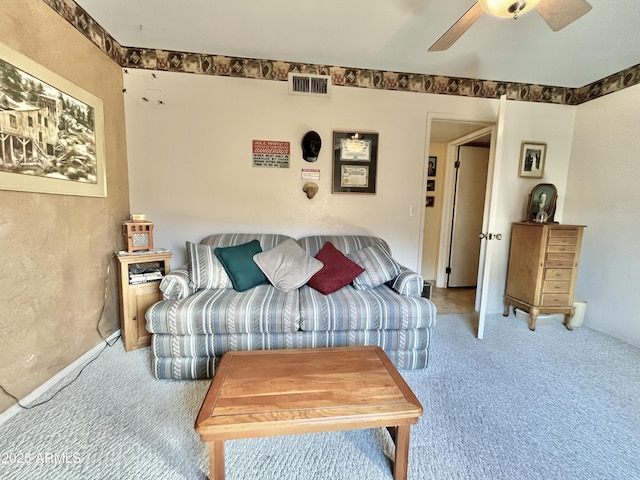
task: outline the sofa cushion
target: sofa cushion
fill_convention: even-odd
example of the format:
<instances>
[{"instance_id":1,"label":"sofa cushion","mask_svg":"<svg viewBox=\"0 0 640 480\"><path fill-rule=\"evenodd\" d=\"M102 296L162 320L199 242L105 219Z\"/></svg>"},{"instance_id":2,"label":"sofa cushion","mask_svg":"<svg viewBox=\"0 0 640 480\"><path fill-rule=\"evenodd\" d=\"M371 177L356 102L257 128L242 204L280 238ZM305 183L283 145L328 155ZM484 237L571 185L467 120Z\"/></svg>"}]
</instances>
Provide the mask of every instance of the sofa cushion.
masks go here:
<instances>
[{"instance_id":1,"label":"sofa cushion","mask_svg":"<svg viewBox=\"0 0 640 480\"><path fill-rule=\"evenodd\" d=\"M193 243L188 241L186 243L186 249L188 261L189 278L190 276L189 286L193 290L219 288L231 288L232 284L223 266L216 257L212 246Z\"/></svg>"},{"instance_id":2,"label":"sofa cushion","mask_svg":"<svg viewBox=\"0 0 640 480\"><path fill-rule=\"evenodd\" d=\"M395 330L431 327L435 322L436 309L434 304L426 298L420 297L411 297L400 295L384 284L372 289L360 291L349 285L329 295L324 295L306 285L298 289L299 295L301 329L305 331L384 330Z\"/></svg>"},{"instance_id":3,"label":"sofa cushion","mask_svg":"<svg viewBox=\"0 0 640 480\"><path fill-rule=\"evenodd\" d=\"M199 356L195 357L152 357L152 369L157 379L172 379L176 380L197 379L205 379L213 377L215 370L216 357ZM390 350L385 352L393 364L400 370L426 368L428 364L428 349L418 349L416 350Z\"/></svg>"},{"instance_id":4,"label":"sofa cushion","mask_svg":"<svg viewBox=\"0 0 640 480\"><path fill-rule=\"evenodd\" d=\"M225 247L238 245L246 243L252 240L258 240L263 250L271 249L283 241L288 238L293 238L286 235L266 233L217 233L205 237L198 243L209 245L213 247Z\"/></svg>"},{"instance_id":5,"label":"sofa cushion","mask_svg":"<svg viewBox=\"0 0 640 480\"><path fill-rule=\"evenodd\" d=\"M162 301L152 305L146 312L146 328L151 333L162 333L176 335L264 332L294 332L299 329L300 321L299 299L298 290L290 292L281 292L271 285L264 284L244 292L237 292L233 288L201 290L181 300Z\"/></svg>"},{"instance_id":6,"label":"sofa cushion","mask_svg":"<svg viewBox=\"0 0 640 480\"><path fill-rule=\"evenodd\" d=\"M213 335L207 334L181 335L155 334L152 339L152 352L155 357L222 357L226 352L241 350L262 350L292 348L311 348L334 347L366 345L378 345L385 351L400 350L423 350L429 347L429 329L385 330L329 331L265 332L218 334Z\"/></svg>"},{"instance_id":7,"label":"sofa cushion","mask_svg":"<svg viewBox=\"0 0 640 480\"><path fill-rule=\"evenodd\" d=\"M396 278L401 270L400 266L382 246L378 244L355 251L348 254L348 258L364 268L364 271L353 280L353 286L358 290L365 290L373 288Z\"/></svg>"},{"instance_id":8,"label":"sofa cushion","mask_svg":"<svg viewBox=\"0 0 640 480\"><path fill-rule=\"evenodd\" d=\"M308 283L309 286L326 295L334 292L348 285L353 279L364 271L364 269L345 256L330 242L326 242L315 258L323 263L323 268L318 272L312 276Z\"/></svg>"},{"instance_id":9,"label":"sofa cushion","mask_svg":"<svg viewBox=\"0 0 640 480\"><path fill-rule=\"evenodd\" d=\"M347 255L353 251L359 250L368 246L379 244L387 251L391 252L387 243L382 239L378 237L359 235L313 235L298 239L297 243L312 256L315 256L327 242L331 242L334 247L345 255ZM267 248L262 242L263 248Z\"/></svg>"},{"instance_id":10,"label":"sofa cushion","mask_svg":"<svg viewBox=\"0 0 640 480\"><path fill-rule=\"evenodd\" d=\"M214 251L215 255L224 267L236 291L241 292L245 291L262 284L267 283L267 279L254 260L252 256L263 251L258 240L253 240L249 242L235 246L225 247L217 247Z\"/></svg>"},{"instance_id":11,"label":"sofa cushion","mask_svg":"<svg viewBox=\"0 0 640 480\"><path fill-rule=\"evenodd\" d=\"M272 285L282 291L287 292L294 290L305 284L316 273L323 267L323 263L307 254L293 239L287 239L273 248L254 255L253 259Z\"/></svg>"}]
</instances>

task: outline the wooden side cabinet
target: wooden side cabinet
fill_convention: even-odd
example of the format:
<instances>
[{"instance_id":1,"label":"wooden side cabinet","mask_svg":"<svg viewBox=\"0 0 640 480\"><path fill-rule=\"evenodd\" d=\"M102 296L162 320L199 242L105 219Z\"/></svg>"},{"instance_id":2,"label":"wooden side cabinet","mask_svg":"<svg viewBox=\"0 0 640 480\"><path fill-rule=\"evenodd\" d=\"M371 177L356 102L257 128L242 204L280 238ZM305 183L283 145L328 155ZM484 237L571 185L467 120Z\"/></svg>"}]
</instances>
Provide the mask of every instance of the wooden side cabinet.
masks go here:
<instances>
[{"instance_id":1,"label":"wooden side cabinet","mask_svg":"<svg viewBox=\"0 0 640 480\"><path fill-rule=\"evenodd\" d=\"M159 286L161 277L169 273L171 252L166 251L158 253L138 253L126 254L120 253L116 254L119 264L119 279L121 326L121 331L125 350L128 351L149 346L151 341L151 335L146 329L145 312L152 304L162 299L162 295Z\"/></svg>"},{"instance_id":2,"label":"wooden side cabinet","mask_svg":"<svg viewBox=\"0 0 640 480\"><path fill-rule=\"evenodd\" d=\"M512 228L509 261L504 302L504 316L509 316L509 306L516 307L528 312L530 317L529 330L535 330L536 319L540 313L564 314L564 325L568 330L572 330L570 322L575 313L574 300L576 278L584 226L580 225L547 224L535 223L513 223Z\"/></svg>"}]
</instances>

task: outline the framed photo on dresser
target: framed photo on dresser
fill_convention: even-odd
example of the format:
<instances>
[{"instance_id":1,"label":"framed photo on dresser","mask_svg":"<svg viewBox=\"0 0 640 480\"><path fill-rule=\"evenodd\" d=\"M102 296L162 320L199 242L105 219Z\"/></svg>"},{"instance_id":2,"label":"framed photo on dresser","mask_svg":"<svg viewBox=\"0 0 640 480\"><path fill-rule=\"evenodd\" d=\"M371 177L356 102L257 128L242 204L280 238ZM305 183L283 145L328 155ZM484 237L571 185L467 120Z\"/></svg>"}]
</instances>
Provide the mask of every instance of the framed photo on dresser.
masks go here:
<instances>
[{"instance_id":1,"label":"framed photo on dresser","mask_svg":"<svg viewBox=\"0 0 640 480\"><path fill-rule=\"evenodd\" d=\"M544 223L553 223L556 206L557 196L557 190L554 184L544 183L535 186L532 190L529 196L526 221Z\"/></svg>"}]
</instances>

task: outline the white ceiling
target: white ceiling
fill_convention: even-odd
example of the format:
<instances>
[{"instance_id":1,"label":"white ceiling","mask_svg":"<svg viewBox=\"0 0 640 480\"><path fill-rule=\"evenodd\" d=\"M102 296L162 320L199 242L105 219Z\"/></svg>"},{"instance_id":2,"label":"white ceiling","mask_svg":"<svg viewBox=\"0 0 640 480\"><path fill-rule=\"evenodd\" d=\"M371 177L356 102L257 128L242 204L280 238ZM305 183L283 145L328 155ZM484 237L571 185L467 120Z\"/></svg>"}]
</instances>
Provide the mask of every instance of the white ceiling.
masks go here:
<instances>
[{"instance_id":1,"label":"white ceiling","mask_svg":"<svg viewBox=\"0 0 640 480\"><path fill-rule=\"evenodd\" d=\"M468 122L442 121L431 121L430 142L433 143L448 143L461 138L487 127L489 125L480 123ZM490 134L482 137L474 139L474 142L480 144L489 145L491 137Z\"/></svg>"},{"instance_id":2,"label":"white ceiling","mask_svg":"<svg viewBox=\"0 0 640 480\"><path fill-rule=\"evenodd\" d=\"M535 10L516 19L499 19L486 14L467 31L449 51L428 53L427 49L473 4L474 0L325 0L311 2L307 0L75 0L117 41L124 46L348 67L569 87L580 87L640 63L640 0L588 0L594 9L560 32L552 32Z\"/></svg>"}]
</instances>

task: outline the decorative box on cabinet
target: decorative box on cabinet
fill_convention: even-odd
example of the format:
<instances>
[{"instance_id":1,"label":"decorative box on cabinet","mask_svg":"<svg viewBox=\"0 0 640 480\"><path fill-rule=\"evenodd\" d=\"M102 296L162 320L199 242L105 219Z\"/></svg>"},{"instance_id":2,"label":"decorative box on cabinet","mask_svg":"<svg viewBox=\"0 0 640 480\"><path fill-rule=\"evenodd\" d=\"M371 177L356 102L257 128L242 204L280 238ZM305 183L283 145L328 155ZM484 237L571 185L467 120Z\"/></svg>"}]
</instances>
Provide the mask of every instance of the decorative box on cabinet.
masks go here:
<instances>
[{"instance_id":1,"label":"decorative box on cabinet","mask_svg":"<svg viewBox=\"0 0 640 480\"><path fill-rule=\"evenodd\" d=\"M535 330L536 320L539 314L564 314L564 325L568 330L572 330L570 322L575 313L574 298L577 271L584 226L578 225L527 223L512 224L510 252L504 301L504 316L509 316L509 307L512 306L528 312L530 318L529 325L530 330Z\"/></svg>"},{"instance_id":2,"label":"decorative box on cabinet","mask_svg":"<svg viewBox=\"0 0 640 480\"><path fill-rule=\"evenodd\" d=\"M169 273L171 252L166 251L157 253L136 253L130 254L118 253L117 258L119 262L119 278L121 325L121 330L124 346L126 351L142 348L150 345L151 335L146 329L145 312L152 304L162 299L162 294L159 288L161 277ZM160 275L153 273L160 271Z\"/></svg>"}]
</instances>

